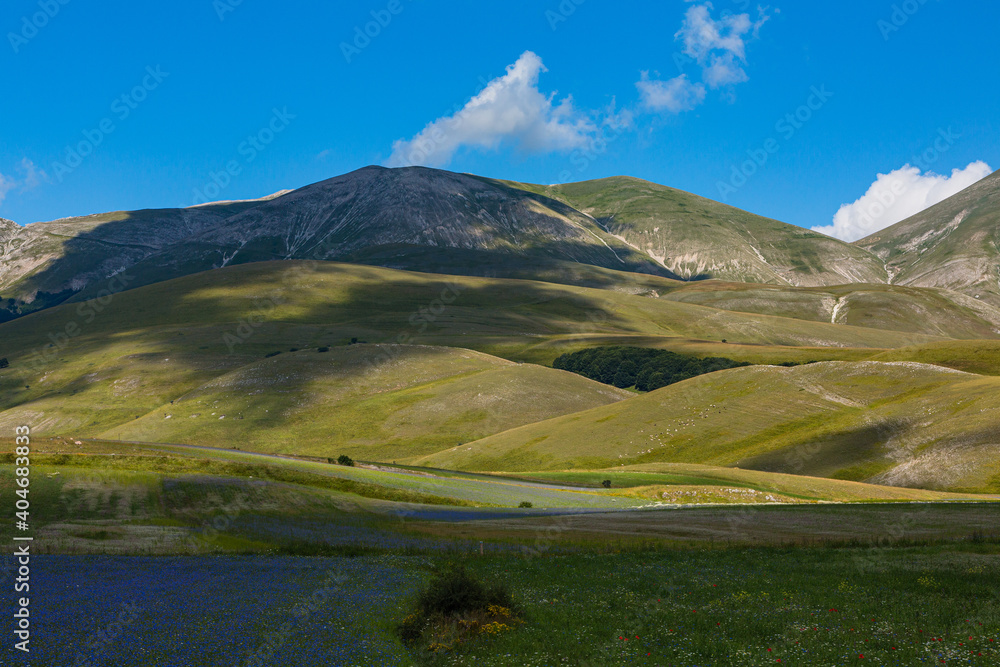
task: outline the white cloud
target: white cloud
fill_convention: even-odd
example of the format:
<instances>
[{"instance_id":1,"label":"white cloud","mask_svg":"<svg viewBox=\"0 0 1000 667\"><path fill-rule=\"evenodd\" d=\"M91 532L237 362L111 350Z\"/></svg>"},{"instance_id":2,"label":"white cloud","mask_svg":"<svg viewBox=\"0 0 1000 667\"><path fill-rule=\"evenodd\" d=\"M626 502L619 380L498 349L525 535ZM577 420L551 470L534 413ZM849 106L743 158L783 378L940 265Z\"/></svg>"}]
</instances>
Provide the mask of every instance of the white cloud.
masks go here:
<instances>
[{"instance_id":1,"label":"white cloud","mask_svg":"<svg viewBox=\"0 0 1000 667\"><path fill-rule=\"evenodd\" d=\"M15 188L16 184L14 181L0 173L0 204L2 204L9 192Z\"/></svg>"},{"instance_id":2,"label":"white cloud","mask_svg":"<svg viewBox=\"0 0 1000 667\"><path fill-rule=\"evenodd\" d=\"M735 56L731 53L713 56L710 64L703 68L703 78L710 88L715 89L748 81L749 77L737 61Z\"/></svg>"},{"instance_id":3,"label":"white cloud","mask_svg":"<svg viewBox=\"0 0 1000 667\"><path fill-rule=\"evenodd\" d=\"M682 42L684 55L694 60L701 68L702 82L693 82L684 74L667 81L653 80L644 72L638 84L642 103L647 109L675 113L691 110L703 103L706 96L706 87L713 89L731 89L724 92L724 98L733 99L731 87L749 80L746 70L746 40L758 38L760 28L770 19L767 7L758 7L759 16L756 21L751 20L749 14L725 15L716 21L711 14L713 6L709 1L691 7L687 10L681 29L675 34L675 39Z\"/></svg>"},{"instance_id":4,"label":"white cloud","mask_svg":"<svg viewBox=\"0 0 1000 667\"><path fill-rule=\"evenodd\" d=\"M36 188L44 181L48 181L48 176L45 171L38 169L34 163L27 158L23 158L19 166L19 170L25 175L21 183L22 190L28 190Z\"/></svg>"},{"instance_id":5,"label":"white cloud","mask_svg":"<svg viewBox=\"0 0 1000 667\"><path fill-rule=\"evenodd\" d=\"M540 73L547 71L540 57L528 50L513 65L507 66L507 74L492 81L456 114L433 121L412 139L396 141L387 164L393 167L414 165L439 166L446 165L461 147L493 149L508 143L528 152L543 152L569 150L585 145L598 129L586 114L575 110L571 97L554 103L555 94L545 95L537 88Z\"/></svg>"},{"instance_id":6,"label":"white cloud","mask_svg":"<svg viewBox=\"0 0 1000 667\"><path fill-rule=\"evenodd\" d=\"M993 170L984 161L970 163L965 169L954 169L950 177L929 172L922 174L920 169L909 164L888 174L879 174L877 179L863 196L851 204L843 204L835 216L832 225L813 227L815 231L850 242L860 239L912 216L954 195L989 175Z\"/></svg>"},{"instance_id":7,"label":"white cloud","mask_svg":"<svg viewBox=\"0 0 1000 667\"><path fill-rule=\"evenodd\" d=\"M647 72L643 72L641 79L636 85L639 90L642 105L648 109L655 111L661 111L665 110L675 114L685 111L694 109L704 101L706 94L705 86L701 83L693 84L685 74L666 81L658 80L650 80Z\"/></svg>"},{"instance_id":8,"label":"white cloud","mask_svg":"<svg viewBox=\"0 0 1000 667\"><path fill-rule=\"evenodd\" d=\"M48 180L48 176L45 171L38 169L34 163L27 158L23 158L16 168L23 174L23 178L12 178L0 173L0 203L3 203L9 193L13 191L25 191L32 190Z\"/></svg>"},{"instance_id":9,"label":"white cloud","mask_svg":"<svg viewBox=\"0 0 1000 667\"><path fill-rule=\"evenodd\" d=\"M611 101L604 110L603 115L602 125L608 127L612 130L618 132L634 128L634 115L632 111L628 109L617 110L617 100L613 97Z\"/></svg>"},{"instance_id":10,"label":"white cloud","mask_svg":"<svg viewBox=\"0 0 1000 667\"><path fill-rule=\"evenodd\" d=\"M685 53L699 62L703 64L714 51L727 51L741 60L745 60L745 46L744 35L750 33L754 26L747 14L725 16L716 22L711 16L712 4L708 2L688 8L681 30L676 33L675 38L684 41Z\"/></svg>"}]
</instances>

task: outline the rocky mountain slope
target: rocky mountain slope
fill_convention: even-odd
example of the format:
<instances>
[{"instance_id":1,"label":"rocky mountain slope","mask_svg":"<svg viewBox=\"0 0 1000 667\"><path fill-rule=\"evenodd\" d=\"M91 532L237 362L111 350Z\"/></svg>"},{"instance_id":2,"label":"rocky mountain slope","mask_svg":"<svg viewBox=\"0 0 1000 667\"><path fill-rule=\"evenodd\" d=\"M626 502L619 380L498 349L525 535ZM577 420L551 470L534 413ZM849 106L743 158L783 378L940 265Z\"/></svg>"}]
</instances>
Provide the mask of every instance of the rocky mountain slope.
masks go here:
<instances>
[{"instance_id":1,"label":"rocky mountain slope","mask_svg":"<svg viewBox=\"0 0 1000 667\"><path fill-rule=\"evenodd\" d=\"M191 236L221 224L227 218L270 198L238 202L228 202L186 209L160 209L129 212L121 211L31 224L23 227L0 218L0 321L20 312L29 312L54 305L88 287L95 291L106 288L117 291L134 285L135 276L126 274L126 270L143 260Z\"/></svg>"},{"instance_id":2,"label":"rocky mountain slope","mask_svg":"<svg viewBox=\"0 0 1000 667\"><path fill-rule=\"evenodd\" d=\"M759 216L685 192L630 177L616 177L555 186L517 184L526 189L559 199L593 217L603 229L654 259L661 266L685 279L704 278L795 286L821 286L854 283L884 283L887 277L884 266L867 251L812 231Z\"/></svg>"},{"instance_id":3,"label":"rocky mountain slope","mask_svg":"<svg viewBox=\"0 0 1000 667\"><path fill-rule=\"evenodd\" d=\"M487 273L511 264L563 261L614 269L671 275L644 255L603 231L591 218L560 202L473 176L423 168L390 169L370 167L314 184L248 210L203 233L188 238L138 267L151 275L183 275L193 264L204 269L254 261L281 259L341 260L417 269L422 262L459 265L457 273ZM466 258L480 253L477 270ZM413 253L421 258L415 267L409 258Z\"/></svg>"},{"instance_id":4,"label":"rocky mountain slope","mask_svg":"<svg viewBox=\"0 0 1000 667\"><path fill-rule=\"evenodd\" d=\"M1000 177L996 174L923 213L854 245L663 186L625 176L557 186L523 184L423 168L390 169L371 167L260 200L218 203L191 208L110 213L21 226L0 219L0 321L69 300L78 300L234 264L272 260L333 260L436 273L524 278L661 296L678 286L672 279L702 279L808 288L850 284L919 286L944 289L947 300L994 325L1000 300ZM863 310L832 296L828 322Z\"/></svg>"},{"instance_id":5,"label":"rocky mountain slope","mask_svg":"<svg viewBox=\"0 0 1000 667\"><path fill-rule=\"evenodd\" d=\"M891 281L895 284L944 288L961 292L974 298L1000 305L1000 170L954 196L910 218L855 243L857 247L867 250L884 262Z\"/></svg>"},{"instance_id":6,"label":"rocky mountain slope","mask_svg":"<svg viewBox=\"0 0 1000 667\"><path fill-rule=\"evenodd\" d=\"M89 297L108 287L109 278L124 273L130 288L231 264L278 259L342 260L405 268L455 268L455 273L481 274L557 266L561 263L608 268L671 277L670 273L643 254L603 231L591 218L558 201L476 177L423 168L391 169L369 167L271 198L241 202L228 202L191 208L119 212L20 226L5 220L0 227L0 296L26 312L58 303L77 292Z\"/></svg>"}]
</instances>

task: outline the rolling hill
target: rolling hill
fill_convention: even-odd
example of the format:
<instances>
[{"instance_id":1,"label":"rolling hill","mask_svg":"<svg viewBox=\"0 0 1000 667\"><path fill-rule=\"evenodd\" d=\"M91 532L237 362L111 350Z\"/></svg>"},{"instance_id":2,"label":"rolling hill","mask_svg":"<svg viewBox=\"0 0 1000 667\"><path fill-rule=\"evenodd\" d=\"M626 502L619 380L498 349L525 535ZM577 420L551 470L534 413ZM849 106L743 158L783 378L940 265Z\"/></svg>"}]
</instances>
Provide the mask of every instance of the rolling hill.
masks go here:
<instances>
[{"instance_id":1,"label":"rolling hill","mask_svg":"<svg viewBox=\"0 0 1000 667\"><path fill-rule=\"evenodd\" d=\"M994 339L1000 336L1000 308L951 290L907 287L892 285L848 285L804 288L715 281L699 281L685 284L664 294L663 298L738 312L750 312L792 318L908 332L917 332L961 339Z\"/></svg>"},{"instance_id":2,"label":"rolling hill","mask_svg":"<svg viewBox=\"0 0 1000 667\"><path fill-rule=\"evenodd\" d=\"M703 465L959 492L999 491L1000 289L997 244L998 174L878 236L851 245L662 186L625 177L556 186L521 184L429 169L374 167L258 200L72 218L22 227L0 219L0 354L11 366L0 370L0 429L30 422L38 434L242 447L248 450L408 462L471 470L516 471L666 465ZM546 367L560 354L598 345L637 345L761 364L820 362L793 368L762 366L717 372L640 396Z\"/></svg>"},{"instance_id":3,"label":"rolling hill","mask_svg":"<svg viewBox=\"0 0 1000 667\"><path fill-rule=\"evenodd\" d=\"M150 442L184 443L227 447L237 445L240 449L333 457L345 453L355 458L382 460L428 453L499 432L509 428L622 400L633 394L571 374L536 365L518 364L477 352L451 347L353 345L321 353L314 349L287 353L251 363L219 376L132 421L108 430L102 437Z\"/></svg>"},{"instance_id":4,"label":"rolling hill","mask_svg":"<svg viewBox=\"0 0 1000 667\"><path fill-rule=\"evenodd\" d=\"M213 382L238 384L249 369L281 388L278 398L306 393L309 386L330 388L350 381L310 375L323 357L314 351L323 346L343 351L353 338L374 345L432 345L469 349L516 360L549 362L568 346L636 342L697 353L718 347L714 354L752 361L797 361L865 358L891 349L946 341L931 336L727 311L663 299L532 281L434 275L339 263L290 261L238 265L122 292L103 305L100 301L61 305L0 325L0 357L9 359L10 367L0 370L0 426L30 421L40 433L86 436L113 435L118 427L141 429L135 436L170 439L198 435L152 418L173 402L196 391L208 392ZM295 447L334 452L349 439L332 440L319 432L301 436ZM480 389L470 380L453 398L455 405L474 404ZM512 411L497 428L525 423ZM458 433L463 440L483 434L476 425ZM246 437L262 446L273 441L273 435ZM515 402L520 413L538 416L528 406ZM427 432L445 428L429 420ZM498 371L489 377L501 378L511 371ZM290 421L272 427L294 429ZM382 356L393 361L392 346ZM227 415L238 408L225 405Z\"/></svg>"},{"instance_id":5,"label":"rolling hill","mask_svg":"<svg viewBox=\"0 0 1000 667\"><path fill-rule=\"evenodd\" d=\"M552 186L512 184L563 201L593 218L604 230L653 258L663 267L684 279L709 278L730 281L799 286L839 285L849 283L882 283L886 281L886 271L877 259L865 250L808 230L759 216L682 191L630 177L614 177L606 179Z\"/></svg>"},{"instance_id":6,"label":"rolling hill","mask_svg":"<svg viewBox=\"0 0 1000 667\"><path fill-rule=\"evenodd\" d=\"M615 404L522 427L416 460L415 464L466 470L555 470L669 463L702 464L951 491L996 493L1000 488L1000 379L911 362L834 362L787 368L760 366L728 370L695 378Z\"/></svg>"}]
</instances>

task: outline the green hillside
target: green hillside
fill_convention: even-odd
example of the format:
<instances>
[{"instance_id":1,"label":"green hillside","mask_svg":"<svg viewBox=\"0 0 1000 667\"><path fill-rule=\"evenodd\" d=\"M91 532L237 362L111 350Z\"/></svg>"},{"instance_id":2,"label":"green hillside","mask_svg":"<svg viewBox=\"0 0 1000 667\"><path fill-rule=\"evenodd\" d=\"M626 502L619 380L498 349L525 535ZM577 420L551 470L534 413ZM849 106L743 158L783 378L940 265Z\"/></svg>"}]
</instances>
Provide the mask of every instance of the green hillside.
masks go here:
<instances>
[{"instance_id":1,"label":"green hillside","mask_svg":"<svg viewBox=\"0 0 1000 667\"><path fill-rule=\"evenodd\" d=\"M619 401L632 395L573 374L533 365L519 364L464 349L417 346L352 345L321 353L314 349L283 354L246 365L217 377L137 419L103 433L103 437L137 441L183 443L327 457L347 454L354 458L392 460L430 453L518 426Z\"/></svg>"},{"instance_id":2,"label":"green hillside","mask_svg":"<svg viewBox=\"0 0 1000 667\"><path fill-rule=\"evenodd\" d=\"M701 281L686 284L664 295L668 299L739 312L749 312L801 319L908 332L916 332L962 339L994 339L1000 337L1000 309L989 304L975 301L963 294L941 289L916 288L893 285L845 285L830 287L799 288L713 281Z\"/></svg>"},{"instance_id":3,"label":"green hillside","mask_svg":"<svg viewBox=\"0 0 1000 667\"><path fill-rule=\"evenodd\" d=\"M614 177L598 180L550 186L513 183L518 187L563 201L593 218L609 233L652 257L665 268L684 278L712 278L731 281L805 286L836 285L848 283L885 283L886 275L882 262L865 250L805 229L759 216L682 191L630 177Z\"/></svg>"},{"instance_id":4,"label":"green hillside","mask_svg":"<svg viewBox=\"0 0 1000 667\"><path fill-rule=\"evenodd\" d=\"M911 347L906 347L877 354L870 359L878 361L911 361L942 366L971 373L993 376L1000 376L1000 342L992 341L949 341Z\"/></svg>"},{"instance_id":5,"label":"green hillside","mask_svg":"<svg viewBox=\"0 0 1000 667\"><path fill-rule=\"evenodd\" d=\"M1000 489L1000 464L995 454L1000 433L1000 380L912 362L837 362L786 368L760 366L723 371L689 380L621 403L526 426L421 459L422 465L470 470L548 470L660 463L695 463L944 490L994 492Z\"/></svg>"},{"instance_id":6,"label":"green hillside","mask_svg":"<svg viewBox=\"0 0 1000 667\"><path fill-rule=\"evenodd\" d=\"M236 379L250 367L277 375L310 349L344 347L352 338L372 344L431 344L474 349L513 359L551 361L565 345L594 344L602 338L642 339L647 345L724 349L732 358L775 361L866 357L889 348L933 342L932 337L732 312L647 297L526 281L444 277L345 264L273 262L237 266L124 292L105 303L67 304L0 325L0 356L9 359L10 367L0 371L0 424L31 423L42 432L95 436L131 424L167 440L178 426L156 425L150 414L230 373ZM316 433L304 449L329 442ZM484 434L472 427L462 438ZM263 360L271 352L284 352L280 358ZM394 351L382 356L392 362ZM192 435L183 429L175 437Z\"/></svg>"},{"instance_id":7,"label":"green hillside","mask_svg":"<svg viewBox=\"0 0 1000 667\"><path fill-rule=\"evenodd\" d=\"M115 296L110 305L72 304L1 325L4 354L13 360L44 344L47 332L60 332L69 321L77 321L80 329L75 338L142 331L154 327L167 327L196 334L200 326L218 326L234 330L242 318L259 317L253 336L240 349L268 349L260 331L276 327L316 327L311 336L287 337L283 342L293 345L305 338L318 344L345 336L359 336L370 342L388 342L406 334L406 341L470 340L474 348L492 338L503 340L595 333L679 337L759 345L891 348L938 341L941 337L727 311L697 305L604 290L529 281L443 276L327 262L285 262L240 265L148 286Z\"/></svg>"},{"instance_id":8,"label":"green hillside","mask_svg":"<svg viewBox=\"0 0 1000 667\"><path fill-rule=\"evenodd\" d=\"M936 336L718 309L655 296L521 280L444 276L328 262L268 262L233 266L124 292L107 301L63 305L0 325L0 355L11 362L0 374L0 429L29 422L39 434L237 446L248 449L406 461L421 459L443 467L528 470L665 462L732 465L789 473L782 456L820 440L826 453L795 472L949 490L990 490L995 470L982 464L993 426L988 408L994 380L923 366L858 362L890 354L979 371L993 363L981 353L986 342L964 344ZM561 353L606 344L643 346L758 363L844 360L792 369L765 367L715 373L610 406L626 394L559 371L510 361L550 363ZM907 464L882 441L905 436ZM935 457L952 448L946 474L934 470Z\"/></svg>"}]
</instances>

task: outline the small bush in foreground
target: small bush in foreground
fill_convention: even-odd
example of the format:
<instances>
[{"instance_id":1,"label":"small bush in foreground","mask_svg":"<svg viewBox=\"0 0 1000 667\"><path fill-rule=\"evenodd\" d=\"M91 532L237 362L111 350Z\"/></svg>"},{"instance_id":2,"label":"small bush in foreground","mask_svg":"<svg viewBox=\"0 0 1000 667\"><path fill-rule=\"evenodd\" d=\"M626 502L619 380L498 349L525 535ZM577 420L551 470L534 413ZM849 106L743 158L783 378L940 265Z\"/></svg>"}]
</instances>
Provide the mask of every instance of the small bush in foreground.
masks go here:
<instances>
[{"instance_id":1,"label":"small bush in foreground","mask_svg":"<svg viewBox=\"0 0 1000 667\"><path fill-rule=\"evenodd\" d=\"M354 461L349 456L345 455L340 455L337 459L337 463L342 466L354 466Z\"/></svg>"},{"instance_id":2,"label":"small bush in foreground","mask_svg":"<svg viewBox=\"0 0 1000 667\"><path fill-rule=\"evenodd\" d=\"M523 501L519 504L518 508L532 508L533 504L531 502L527 501Z\"/></svg>"},{"instance_id":3,"label":"small bush in foreground","mask_svg":"<svg viewBox=\"0 0 1000 667\"><path fill-rule=\"evenodd\" d=\"M495 635L507 631L522 622L518 616L518 610L508 589L503 585L487 585L466 570L462 565L452 563L435 572L427 588L421 592L417 600L416 610L404 619L399 628L400 635L404 642L412 647L422 643L430 651L444 651L479 635Z\"/></svg>"}]
</instances>

